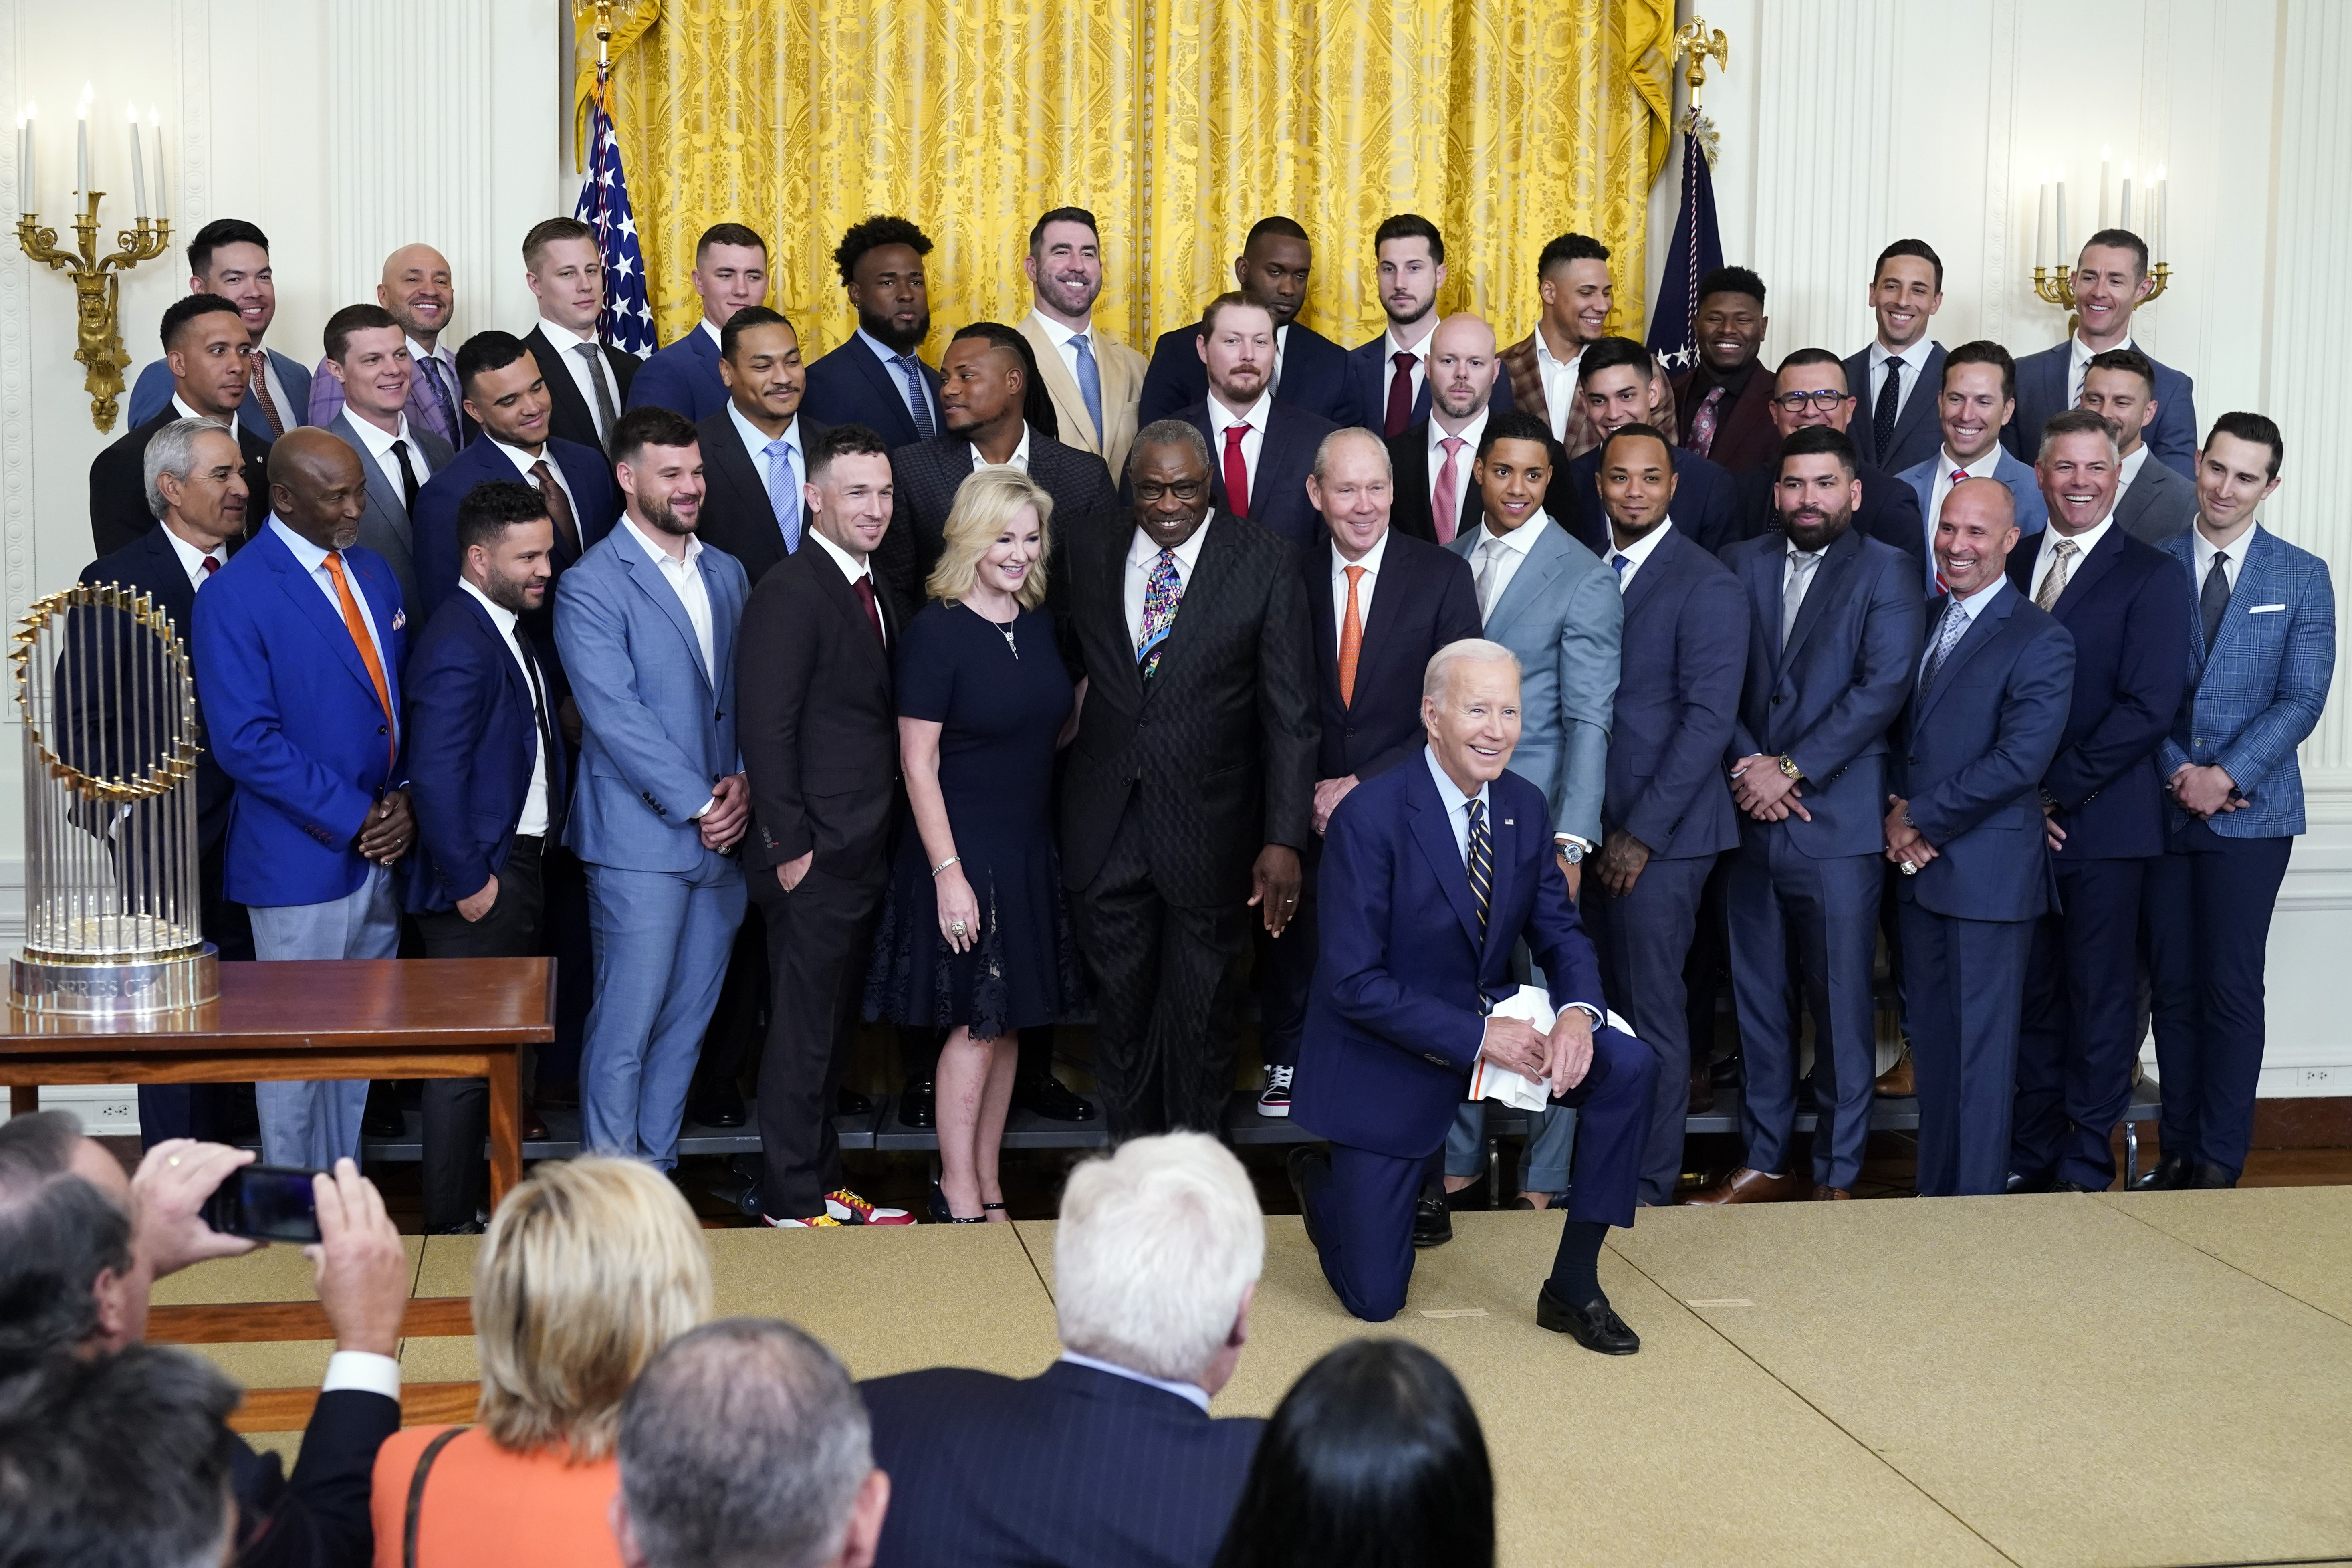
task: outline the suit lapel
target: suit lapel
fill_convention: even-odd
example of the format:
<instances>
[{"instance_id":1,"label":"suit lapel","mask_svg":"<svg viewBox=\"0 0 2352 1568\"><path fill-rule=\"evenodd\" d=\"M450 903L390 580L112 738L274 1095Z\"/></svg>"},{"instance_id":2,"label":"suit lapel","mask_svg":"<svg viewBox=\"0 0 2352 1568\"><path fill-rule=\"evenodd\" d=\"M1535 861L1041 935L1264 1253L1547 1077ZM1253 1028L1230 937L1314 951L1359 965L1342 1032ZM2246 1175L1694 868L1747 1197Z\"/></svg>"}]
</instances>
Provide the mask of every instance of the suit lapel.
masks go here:
<instances>
[{"instance_id":1,"label":"suit lapel","mask_svg":"<svg viewBox=\"0 0 2352 1568\"><path fill-rule=\"evenodd\" d=\"M380 512L385 524L404 548L413 549L412 527L404 497L393 489L391 480L381 465L368 450L347 413L338 414L338 427L332 432L345 440L360 457L372 510Z\"/></svg>"},{"instance_id":2,"label":"suit lapel","mask_svg":"<svg viewBox=\"0 0 2352 1568\"><path fill-rule=\"evenodd\" d=\"M1829 547L1799 608L1797 619L1780 658L1783 668L1801 650L1807 637L1826 612L1826 606L1843 574L1848 573L1860 552L1860 537L1850 528ZM1777 629L1783 609L1776 583L1771 626ZM1775 576L1785 575L1785 552L1780 559L1784 569Z\"/></svg>"},{"instance_id":3,"label":"suit lapel","mask_svg":"<svg viewBox=\"0 0 2352 1568\"><path fill-rule=\"evenodd\" d=\"M1930 416L1937 402L1940 387L1940 375L1945 351L1939 347L1932 347L1916 379L1917 384L1903 393L1904 402L1890 444L1892 448L1899 448ZM1880 453L1878 466L1885 468L1891 453ZM1870 409L1857 408L1857 416L1866 416Z\"/></svg>"},{"instance_id":4,"label":"suit lapel","mask_svg":"<svg viewBox=\"0 0 2352 1568\"><path fill-rule=\"evenodd\" d=\"M1512 908L1520 854L1516 846L1518 836L1534 828L1504 813L1491 785L1488 792L1488 816L1492 859L1488 921L1481 951L1484 957L1488 946L1498 943L1507 946L1517 940L1516 934L1505 936L1506 925L1499 912Z\"/></svg>"},{"instance_id":5,"label":"suit lapel","mask_svg":"<svg viewBox=\"0 0 2352 1568\"><path fill-rule=\"evenodd\" d=\"M1777 628L1780 622L1782 596L1781 582L1785 573L1785 549L1775 549L1750 553L1743 563L1744 584L1749 599L1754 625L1759 628ZM1787 668L1789 650L1784 648L1775 652L1775 671Z\"/></svg>"},{"instance_id":6,"label":"suit lapel","mask_svg":"<svg viewBox=\"0 0 2352 1568\"><path fill-rule=\"evenodd\" d=\"M2070 575L2051 612L2063 623L2095 585L2112 570L2128 537L2119 525L2111 524L2098 546L2089 552Z\"/></svg>"},{"instance_id":7,"label":"suit lapel","mask_svg":"<svg viewBox=\"0 0 2352 1568\"><path fill-rule=\"evenodd\" d=\"M1160 663L1146 689L1147 700L1154 689L1165 688L1189 660L1188 652L1205 634L1198 629L1203 618L1213 613L1215 597L1232 569L1234 531L1229 527L1219 530L1212 519L1202 525L1208 531L1183 588L1178 609L1161 647Z\"/></svg>"},{"instance_id":8,"label":"suit lapel","mask_svg":"<svg viewBox=\"0 0 2352 1568\"><path fill-rule=\"evenodd\" d=\"M1082 391L1050 332L1041 322L1030 338L1040 374L1054 403L1067 412L1080 427L1080 440L1075 443L1099 453L1104 437L1088 414ZM1100 338L1090 329L1087 335L1101 383L1102 404L1106 410L1113 406L1112 376L1100 349Z\"/></svg>"},{"instance_id":9,"label":"suit lapel","mask_svg":"<svg viewBox=\"0 0 2352 1568\"><path fill-rule=\"evenodd\" d=\"M698 637L680 599L658 567L650 561L635 540L624 541L615 553L635 585L667 616L679 636L708 688L715 694L717 686L711 669L704 663ZM714 647L716 650L716 616L714 613Z\"/></svg>"},{"instance_id":10,"label":"suit lapel","mask_svg":"<svg viewBox=\"0 0 2352 1568\"><path fill-rule=\"evenodd\" d=\"M2023 596L2013 590L2011 595L1996 596L1996 601L1979 612L1938 668L1926 703L1920 710L1918 719L1921 722L1950 689L1955 677L1969 659L1998 633Z\"/></svg>"},{"instance_id":11,"label":"suit lapel","mask_svg":"<svg viewBox=\"0 0 2352 1568\"><path fill-rule=\"evenodd\" d=\"M2269 590L2272 561L2275 552L2266 533L2258 526L2253 530L2230 599L2210 654L2203 656L2206 662L2223 654L2244 631L2252 606L2266 602L2263 596ZM2192 636L2192 644L2202 646L2201 620ZM2196 591L2202 584L2192 584L2192 606Z\"/></svg>"},{"instance_id":12,"label":"suit lapel","mask_svg":"<svg viewBox=\"0 0 2352 1568\"><path fill-rule=\"evenodd\" d=\"M1527 608L1549 599L1551 584L1565 569L1559 547L1570 542L1563 533L1557 539L1538 533L1527 556L1488 616L1486 630L1491 637L1511 625ZM1546 526L1537 519L1531 519L1521 527ZM1471 552L1474 574L1475 545Z\"/></svg>"},{"instance_id":13,"label":"suit lapel","mask_svg":"<svg viewBox=\"0 0 2352 1568\"><path fill-rule=\"evenodd\" d=\"M1454 840L1447 811L1428 772L1426 759L1404 764L1420 768L1407 796L1412 811L1412 830L1475 952L1483 952L1483 941L1464 858Z\"/></svg>"},{"instance_id":14,"label":"suit lapel","mask_svg":"<svg viewBox=\"0 0 2352 1568\"><path fill-rule=\"evenodd\" d=\"M1634 574L1633 582L1622 596L1624 618L1629 621L1674 570L1673 537L1661 538L1642 569Z\"/></svg>"},{"instance_id":15,"label":"suit lapel","mask_svg":"<svg viewBox=\"0 0 2352 1568\"><path fill-rule=\"evenodd\" d=\"M1118 677L1138 707L1149 695L1135 652L1135 645L1125 620L1124 574L1129 552L1132 549L1132 530L1126 538L1115 541L1116 548L1107 548L1098 567L1100 577L1095 603L1104 607L1111 625L1114 644L1124 655L1118 661L1122 673Z\"/></svg>"},{"instance_id":16,"label":"suit lapel","mask_svg":"<svg viewBox=\"0 0 2352 1568\"><path fill-rule=\"evenodd\" d=\"M310 623L373 703L378 700L375 685L364 664L352 634L336 605L331 604L322 589L281 542L278 559L273 563L278 573L280 588ZM378 634L385 636L388 649L390 640L381 626Z\"/></svg>"}]
</instances>

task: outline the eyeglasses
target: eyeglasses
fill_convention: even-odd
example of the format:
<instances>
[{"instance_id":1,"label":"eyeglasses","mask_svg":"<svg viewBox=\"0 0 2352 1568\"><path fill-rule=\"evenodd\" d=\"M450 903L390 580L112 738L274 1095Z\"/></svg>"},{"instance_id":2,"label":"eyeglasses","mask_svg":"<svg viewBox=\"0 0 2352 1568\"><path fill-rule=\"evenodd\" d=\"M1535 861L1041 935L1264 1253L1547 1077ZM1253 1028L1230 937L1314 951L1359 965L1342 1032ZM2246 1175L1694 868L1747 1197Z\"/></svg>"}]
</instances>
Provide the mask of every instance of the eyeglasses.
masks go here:
<instances>
[{"instance_id":1,"label":"eyeglasses","mask_svg":"<svg viewBox=\"0 0 2352 1568\"><path fill-rule=\"evenodd\" d=\"M1157 504L1165 496L1173 495L1179 501L1189 505L1197 502L1207 493L1208 486L1204 481L1180 481L1165 485L1149 482L1137 482L1132 489L1137 500L1147 506Z\"/></svg>"},{"instance_id":2,"label":"eyeglasses","mask_svg":"<svg viewBox=\"0 0 2352 1568\"><path fill-rule=\"evenodd\" d=\"M1843 403L1853 400L1852 394L1830 389L1820 389L1810 392L1794 392L1777 395L1770 400L1790 414L1801 413L1808 405L1825 414L1832 412Z\"/></svg>"}]
</instances>

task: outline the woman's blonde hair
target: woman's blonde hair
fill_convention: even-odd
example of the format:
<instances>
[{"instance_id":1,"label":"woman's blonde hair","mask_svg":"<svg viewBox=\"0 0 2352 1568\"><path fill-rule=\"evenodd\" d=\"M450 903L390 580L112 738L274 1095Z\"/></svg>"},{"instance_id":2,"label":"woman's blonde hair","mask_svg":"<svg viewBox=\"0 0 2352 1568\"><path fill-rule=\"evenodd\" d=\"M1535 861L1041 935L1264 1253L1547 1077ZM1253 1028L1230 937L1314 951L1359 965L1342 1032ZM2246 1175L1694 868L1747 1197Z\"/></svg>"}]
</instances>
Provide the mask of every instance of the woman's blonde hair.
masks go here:
<instances>
[{"instance_id":1,"label":"woman's blonde hair","mask_svg":"<svg viewBox=\"0 0 2352 1568\"><path fill-rule=\"evenodd\" d=\"M971 592L982 559L1005 531L1022 507L1034 507L1039 522L1041 552L1014 597L1023 609L1034 609L1044 602L1046 589L1045 554L1050 543L1050 521L1054 504L1051 495L1027 475L1013 468L978 469L962 481L943 528L944 552L925 585L929 596L945 604L960 601Z\"/></svg>"},{"instance_id":2,"label":"woman's blonde hair","mask_svg":"<svg viewBox=\"0 0 2352 1568\"><path fill-rule=\"evenodd\" d=\"M683 1197L662 1173L633 1160L591 1156L542 1163L499 1205L478 1259L473 1305L481 1375L478 1419L499 1447L518 1452L560 1447L570 1463L598 1461L614 1452L623 1397L644 1365L666 1342L707 1319L713 1300L709 1265L699 1226Z\"/></svg>"}]
</instances>

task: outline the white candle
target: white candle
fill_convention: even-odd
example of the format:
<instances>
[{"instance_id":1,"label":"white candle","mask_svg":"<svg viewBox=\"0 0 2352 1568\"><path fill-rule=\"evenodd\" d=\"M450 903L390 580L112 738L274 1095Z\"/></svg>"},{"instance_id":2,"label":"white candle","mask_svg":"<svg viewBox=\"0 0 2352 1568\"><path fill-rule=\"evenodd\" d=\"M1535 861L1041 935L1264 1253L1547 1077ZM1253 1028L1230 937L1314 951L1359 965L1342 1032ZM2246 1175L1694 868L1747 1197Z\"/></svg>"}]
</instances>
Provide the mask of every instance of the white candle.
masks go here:
<instances>
[{"instance_id":1,"label":"white candle","mask_svg":"<svg viewBox=\"0 0 2352 1568\"><path fill-rule=\"evenodd\" d=\"M168 181L165 168L163 138L160 127L160 119L155 110L151 105L150 124L154 142L155 189L156 197L154 216L160 223L169 218Z\"/></svg>"},{"instance_id":2,"label":"white candle","mask_svg":"<svg viewBox=\"0 0 2352 1568\"><path fill-rule=\"evenodd\" d=\"M24 112L20 110L16 118L17 146L16 151L20 212L29 211L29 150L27 121Z\"/></svg>"},{"instance_id":3,"label":"white candle","mask_svg":"<svg viewBox=\"0 0 2352 1568\"><path fill-rule=\"evenodd\" d=\"M37 212L37 102L28 102L25 115L24 157L19 178L19 207L26 212Z\"/></svg>"},{"instance_id":4,"label":"white candle","mask_svg":"<svg viewBox=\"0 0 2352 1568\"><path fill-rule=\"evenodd\" d=\"M142 222L148 217L147 190L142 153L140 142L138 118L135 104L129 107L128 115L130 125L129 136L134 194L134 217Z\"/></svg>"},{"instance_id":5,"label":"white candle","mask_svg":"<svg viewBox=\"0 0 2352 1568\"><path fill-rule=\"evenodd\" d=\"M89 100L87 93L79 109L78 121L77 174L77 215L90 187L89 181L88 139L88 121Z\"/></svg>"},{"instance_id":6,"label":"white candle","mask_svg":"<svg viewBox=\"0 0 2352 1568\"><path fill-rule=\"evenodd\" d=\"M2111 186L2111 169L2109 149L2103 145L2097 213L2097 227L2104 228L2109 226Z\"/></svg>"},{"instance_id":7,"label":"white candle","mask_svg":"<svg viewBox=\"0 0 2352 1568\"><path fill-rule=\"evenodd\" d=\"M2036 223L2032 252L2033 265L2037 268L2042 267L2048 253L2045 247L2047 234L2049 198L2049 185L2048 172L2045 168L2037 191Z\"/></svg>"},{"instance_id":8,"label":"white candle","mask_svg":"<svg viewBox=\"0 0 2352 1568\"><path fill-rule=\"evenodd\" d=\"M2068 237L2064 175L2062 168L2055 183L2055 229L2056 249L2053 255L2053 267L2063 273L2070 267L2070 255L2067 243Z\"/></svg>"},{"instance_id":9,"label":"white candle","mask_svg":"<svg viewBox=\"0 0 2352 1568\"><path fill-rule=\"evenodd\" d=\"M2132 168L2130 163L2124 164L2121 187L2119 226L2126 230L2132 229L2133 222L2132 201Z\"/></svg>"},{"instance_id":10,"label":"white candle","mask_svg":"<svg viewBox=\"0 0 2352 1568\"><path fill-rule=\"evenodd\" d=\"M2165 232L2168 225L2168 190L2165 167L2159 163L2155 174L2154 205L2151 226L2155 232L2151 239L2156 261L2169 261L2165 241Z\"/></svg>"}]
</instances>

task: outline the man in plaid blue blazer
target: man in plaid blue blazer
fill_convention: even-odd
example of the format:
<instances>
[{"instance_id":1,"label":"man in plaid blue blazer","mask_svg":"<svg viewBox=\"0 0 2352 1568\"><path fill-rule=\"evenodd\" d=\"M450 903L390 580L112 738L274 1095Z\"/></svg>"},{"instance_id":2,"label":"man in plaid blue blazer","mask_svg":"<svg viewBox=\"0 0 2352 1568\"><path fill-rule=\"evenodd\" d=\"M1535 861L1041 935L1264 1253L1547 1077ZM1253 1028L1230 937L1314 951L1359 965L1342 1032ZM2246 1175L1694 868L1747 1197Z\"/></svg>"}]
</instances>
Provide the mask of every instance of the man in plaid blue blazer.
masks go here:
<instances>
[{"instance_id":1,"label":"man in plaid blue blazer","mask_svg":"<svg viewBox=\"0 0 2352 1568\"><path fill-rule=\"evenodd\" d=\"M2336 638L2333 589L2326 563L2260 527L2254 512L2277 487L2284 439L2270 418L2242 411L2219 417L2198 459L2199 511L2194 529L2163 546L2190 575L2193 603L2187 693L2156 762L2168 787L2167 845L2145 884L2155 1032L2163 1102L2161 1162L2136 1184L2142 1189L2234 1186L2250 1142L2256 1083L2264 1050L2263 971L2269 924L2295 837L2305 830L2304 795L2295 749L2320 719L2331 682Z\"/></svg>"}]
</instances>

